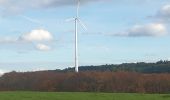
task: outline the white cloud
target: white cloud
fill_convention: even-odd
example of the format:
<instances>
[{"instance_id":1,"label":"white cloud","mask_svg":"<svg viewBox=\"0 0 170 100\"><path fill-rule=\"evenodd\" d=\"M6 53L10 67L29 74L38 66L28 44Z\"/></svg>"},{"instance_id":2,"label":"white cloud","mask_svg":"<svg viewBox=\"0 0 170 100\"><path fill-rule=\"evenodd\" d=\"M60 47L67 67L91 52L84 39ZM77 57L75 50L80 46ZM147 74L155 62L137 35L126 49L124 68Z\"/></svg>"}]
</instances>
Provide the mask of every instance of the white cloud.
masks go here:
<instances>
[{"instance_id":1,"label":"white cloud","mask_svg":"<svg viewBox=\"0 0 170 100\"><path fill-rule=\"evenodd\" d=\"M21 40L33 42L31 41L49 41L53 40L53 37L51 33L47 31L42 29L37 29L39 30L33 30L29 33L27 33L21 36L20 39Z\"/></svg>"},{"instance_id":2,"label":"white cloud","mask_svg":"<svg viewBox=\"0 0 170 100\"><path fill-rule=\"evenodd\" d=\"M44 44L37 44L36 48L41 51L49 51L51 48L48 46Z\"/></svg>"},{"instance_id":3,"label":"white cloud","mask_svg":"<svg viewBox=\"0 0 170 100\"><path fill-rule=\"evenodd\" d=\"M126 31L117 33L116 34L112 34L110 35L117 36L123 36L136 37L140 37L144 36L142 37L147 36L163 36L167 34L167 30L165 25L164 24L156 23L150 23L152 24L140 25L136 25L130 29Z\"/></svg>"},{"instance_id":4,"label":"white cloud","mask_svg":"<svg viewBox=\"0 0 170 100\"><path fill-rule=\"evenodd\" d=\"M76 4L76 0L0 0L0 7L3 7L4 11L13 13L17 13L21 12L25 10L34 9L48 8L57 7L70 5L74 5ZM104 0L81 0L81 3L85 4L86 3L93 2L102 1L106 1Z\"/></svg>"},{"instance_id":5,"label":"white cloud","mask_svg":"<svg viewBox=\"0 0 170 100\"><path fill-rule=\"evenodd\" d=\"M43 51L47 51L51 49L51 47L47 45L41 43L43 43L50 44L54 38L52 34L46 30L42 29L35 29L37 30L33 30L29 33L23 34L22 36L18 37L6 37L0 38L0 44L7 44L9 45L16 44L17 47L17 44L25 46L28 45L33 47L35 46L37 50Z\"/></svg>"},{"instance_id":6,"label":"white cloud","mask_svg":"<svg viewBox=\"0 0 170 100\"><path fill-rule=\"evenodd\" d=\"M33 30L29 33L24 34L18 37L1 37L0 39L0 43L17 43L26 41L27 42L48 42L53 40L54 38L52 34L46 30L42 29L35 29L37 30Z\"/></svg>"},{"instance_id":7,"label":"white cloud","mask_svg":"<svg viewBox=\"0 0 170 100\"><path fill-rule=\"evenodd\" d=\"M135 37L143 37L154 36L152 37L164 36L168 34L168 30L167 25L170 25L166 23L169 21L170 21L170 3L169 5L165 5L155 14L157 15L151 16L150 17L157 20L154 21L154 22L148 24L142 25L136 25L131 28L128 29L128 30L112 34L109 35L116 36L120 36Z\"/></svg>"},{"instance_id":8,"label":"white cloud","mask_svg":"<svg viewBox=\"0 0 170 100\"><path fill-rule=\"evenodd\" d=\"M109 35L116 36L120 36L135 37L146 37L151 36L153 37L164 36L168 34L168 30L167 25L170 25L166 23L170 21L170 3L169 5L165 5L155 14L157 15L152 16L148 16L154 19L157 19L153 22L148 24L142 25L135 25L131 28L129 28L129 29L125 31L119 32L113 34L109 34Z\"/></svg>"},{"instance_id":9,"label":"white cloud","mask_svg":"<svg viewBox=\"0 0 170 100\"><path fill-rule=\"evenodd\" d=\"M162 7L160 11L160 14L163 16L168 16L166 17L170 16L170 5L166 5Z\"/></svg>"},{"instance_id":10,"label":"white cloud","mask_svg":"<svg viewBox=\"0 0 170 100\"><path fill-rule=\"evenodd\" d=\"M37 43L35 45L37 50L43 51L47 51L51 50L51 47L47 45L41 43L44 42L42 43L47 42L49 42L53 40L53 35L49 32L47 30L41 29L36 29L38 30L33 30L29 33L24 34L19 38L19 42L21 40L22 41L33 42Z\"/></svg>"},{"instance_id":11,"label":"white cloud","mask_svg":"<svg viewBox=\"0 0 170 100\"><path fill-rule=\"evenodd\" d=\"M156 15L150 17L153 18L154 18L158 20L158 21L162 21L165 22L170 21L170 5L165 5L162 7L161 8L156 14Z\"/></svg>"}]
</instances>

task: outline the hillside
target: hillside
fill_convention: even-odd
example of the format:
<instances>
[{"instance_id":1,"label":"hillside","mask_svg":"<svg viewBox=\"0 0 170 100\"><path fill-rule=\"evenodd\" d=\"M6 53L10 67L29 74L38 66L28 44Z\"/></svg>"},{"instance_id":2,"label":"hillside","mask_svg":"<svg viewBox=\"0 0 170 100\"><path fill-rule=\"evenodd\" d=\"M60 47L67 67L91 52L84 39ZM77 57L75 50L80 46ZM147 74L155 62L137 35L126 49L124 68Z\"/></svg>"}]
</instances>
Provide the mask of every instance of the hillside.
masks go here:
<instances>
[{"instance_id":1,"label":"hillside","mask_svg":"<svg viewBox=\"0 0 170 100\"><path fill-rule=\"evenodd\" d=\"M158 61L160 62L152 63L129 63L117 65L112 65L90 66L84 66L80 67L80 71L79 73L75 73L73 68L69 68L62 70L50 70L46 71L26 72L13 72L7 73L1 76L0 79L0 91L45 91L66 92L106 92L127 93L170 93L170 62L168 61Z\"/></svg>"},{"instance_id":2,"label":"hillside","mask_svg":"<svg viewBox=\"0 0 170 100\"><path fill-rule=\"evenodd\" d=\"M163 60L159 61L155 63L147 63L143 62L133 63L125 63L117 65L116 64L112 64L108 65L109 64L104 65L94 66L95 65L89 66L80 66L79 69L81 71L110 71L114 72L121 71L136 72L143 73L170 73L170 61L161 61ZM57 71L66 72L70 72L74 71L74 68L67 68L63 70L55 70Z\"/></svg>"}]
</instances>

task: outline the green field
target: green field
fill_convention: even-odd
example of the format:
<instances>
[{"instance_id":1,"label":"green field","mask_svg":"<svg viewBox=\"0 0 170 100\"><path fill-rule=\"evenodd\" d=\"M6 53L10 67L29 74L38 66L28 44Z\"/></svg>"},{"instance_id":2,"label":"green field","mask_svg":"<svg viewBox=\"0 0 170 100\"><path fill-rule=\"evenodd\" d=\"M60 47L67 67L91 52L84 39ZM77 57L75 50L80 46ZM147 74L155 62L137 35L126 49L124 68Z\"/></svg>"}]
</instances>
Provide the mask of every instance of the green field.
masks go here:
<instances>
[{"instance_id":1,"label":"green field","mask_svg":"<svg viewBox=\"0 0 170 100\"><path fill-rule=\"evenodd\" d=\"M56 92L0 92L0 100L170 100L170 95L168 94L129 94L113 93L70 93Z\"/></svg>"}]
</instances>

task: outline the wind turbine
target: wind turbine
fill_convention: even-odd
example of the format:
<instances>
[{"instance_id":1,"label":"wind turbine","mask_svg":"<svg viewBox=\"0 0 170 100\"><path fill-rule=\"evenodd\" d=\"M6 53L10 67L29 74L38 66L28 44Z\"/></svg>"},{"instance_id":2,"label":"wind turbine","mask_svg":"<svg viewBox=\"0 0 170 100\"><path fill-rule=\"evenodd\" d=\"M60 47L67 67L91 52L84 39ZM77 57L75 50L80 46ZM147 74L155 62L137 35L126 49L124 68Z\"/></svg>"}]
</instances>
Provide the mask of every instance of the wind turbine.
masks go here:
<instances>
[{"instance_id":1,"label":"wind turbine","mask_svg":"<svg viewBox=\"0 0 170 100\"><path fill-rule=\"evenodd\" d=\"M75 72L79 72L78 66L79 68L78 54L78 25L80 24L83 29L86 30L87 30L87 29L84 23L80 20L79 13L80 4L80 0L76 0L77 2L77 9L76 16L72 18L65 20L68 21L74 21L75 23Z\"/></svg>"}]
</instances>

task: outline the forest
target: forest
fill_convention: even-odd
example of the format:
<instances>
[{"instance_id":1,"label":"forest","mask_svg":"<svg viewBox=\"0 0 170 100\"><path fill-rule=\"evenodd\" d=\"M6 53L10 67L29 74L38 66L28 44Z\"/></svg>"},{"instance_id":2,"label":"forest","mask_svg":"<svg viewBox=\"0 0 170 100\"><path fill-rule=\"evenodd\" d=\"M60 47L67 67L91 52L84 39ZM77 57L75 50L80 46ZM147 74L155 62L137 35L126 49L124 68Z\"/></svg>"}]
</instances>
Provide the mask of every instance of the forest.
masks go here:
<instances>
[{"instance_id":1,"label":"forest","mask_svg":"<svg viewBox=\"0 0 170 100\"><path fill-rule=\"evenodd\" d=\"M156 63L139 63L115 65L92 66L85 67L80 67L80 72L78 73L72 72L73 68L69 68L62 70L36 71L38 72L18 72L12 71L14 72L7 73L0 77L0 91L42 91L47 92L45 91L64 92L99 92L126 93L169 93L170 91L170 72L169 74L170 66L170 62L166 61L160 61Z\"/></svg>"},{"instance_id":2,"label":"forest","mask_svg":"<svg viewBox=\"0 0 170 100\"><path fill-rule=\"evenodd\" d=\"M149 63L141 62L135 63L131 63L115 64L110 64L94 66L95 65L87 66L80 66L79 69L81 71L110 71L114 72L121 71L136 72L143 73L170 73L170 61L162 60L159 61L155 63ZM73 72L74 70L74 68L67 68L63 70L55 70L58 72Z\"/></svg>"}]
</instances>

